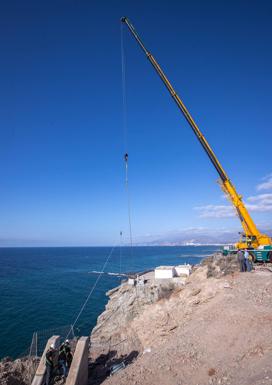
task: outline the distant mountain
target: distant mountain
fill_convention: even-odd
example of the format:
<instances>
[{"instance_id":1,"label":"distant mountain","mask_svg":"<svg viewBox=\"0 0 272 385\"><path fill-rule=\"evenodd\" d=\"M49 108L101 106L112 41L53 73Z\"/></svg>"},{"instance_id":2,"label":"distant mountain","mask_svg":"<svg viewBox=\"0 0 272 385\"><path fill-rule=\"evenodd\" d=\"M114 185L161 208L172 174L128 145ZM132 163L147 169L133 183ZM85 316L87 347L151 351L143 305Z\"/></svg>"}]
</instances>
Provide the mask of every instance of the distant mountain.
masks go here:
<instances>
[{"instance_id":1,"label":"distant mountain","mask_svg":"<svg viewBox=\"0 0 272 385\"><path fill-rule=\"evenodd\" d=\"M147 235L149 236L139 238L135 243L139 245L160 246L168 246L191 245L210 245L233 244L239 240L239 230L215 230L200 228L192 228L166 234L154 235ZM271 236L272 236L272 230L262 229L263 232Z\"/></svg>"}]
</instances>

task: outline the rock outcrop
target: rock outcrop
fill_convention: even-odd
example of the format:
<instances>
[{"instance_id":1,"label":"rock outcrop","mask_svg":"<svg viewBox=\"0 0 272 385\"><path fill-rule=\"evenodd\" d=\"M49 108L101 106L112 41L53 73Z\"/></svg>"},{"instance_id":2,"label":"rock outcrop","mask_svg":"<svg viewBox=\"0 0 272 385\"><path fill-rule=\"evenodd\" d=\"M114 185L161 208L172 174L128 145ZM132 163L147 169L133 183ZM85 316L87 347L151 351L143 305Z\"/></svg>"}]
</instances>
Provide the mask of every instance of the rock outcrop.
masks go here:
<instances>
[{"instance_id":1,"label":"rock outcrop","mask_svg":"<svg viewBox=\"0 0 272 385\"><path fill-rule=\"evenodd\" d=\"M0 361L0 385L29 385L34 375L36 369L38 365L38 360L34 358L24 358L18 359L14 361L9 358L5 358Z\"/></svg>"},{"instance_id":2,"label":"rock outcrop","mask_svg":"<svg viewBox=\"0 0 272 385\"><path fill-rule=\"evenodd\" d=\"M142 352L144 348L144 341L142 334L138 328L138 320L141 316L146 308L150 308L150 305L158 303L170 297L174 291L176 292L183 289L185 282L183 278L176 278L172 280L168 280L154 281L154 272L146 274L142 278L142 284L136 285L131 285L126 282L120 286L106 293L109 298L109 301L104 312L98 318L96 327L93 330L91 336L91 350L92 358L95 359L101 355L114 351L117 356L124 356L129 354L133 349L138 352Z\"/></svg>"}]
</instances>

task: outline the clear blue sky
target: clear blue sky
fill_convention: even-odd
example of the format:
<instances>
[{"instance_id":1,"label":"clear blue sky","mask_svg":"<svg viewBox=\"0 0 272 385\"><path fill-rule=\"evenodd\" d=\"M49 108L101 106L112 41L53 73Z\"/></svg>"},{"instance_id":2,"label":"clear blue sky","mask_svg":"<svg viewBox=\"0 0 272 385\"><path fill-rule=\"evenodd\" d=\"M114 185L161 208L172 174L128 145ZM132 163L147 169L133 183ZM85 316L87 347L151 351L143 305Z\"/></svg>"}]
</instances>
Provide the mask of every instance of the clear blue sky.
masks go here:
<instances>
[{"instance_id":1,"label":"clear blue sky","mask_svg":"<svg viewBox=\"0 0 272 385\"><path fill-rule=\"evenodd\" d=\"M120 16L128 15L145 43L160 63L209 141L238 190L248 201L253 217L261 227L271 227L272 194L271 165L272 37L272 6L270 1L95 1L79 0L15 1L1 2L0 17L0 121L1 129L0 152L0 245L102 245L111 244L118 240L120 228L127 235L128 226L124 183L120 39ZM191 228L224 229L239 229L238 219L230 216L221 192L216 182L217 174L183 118L132 37L125 31L127 74L129 175L131 193L133 234L136 239Z\"/></svg>"}]
</instances>

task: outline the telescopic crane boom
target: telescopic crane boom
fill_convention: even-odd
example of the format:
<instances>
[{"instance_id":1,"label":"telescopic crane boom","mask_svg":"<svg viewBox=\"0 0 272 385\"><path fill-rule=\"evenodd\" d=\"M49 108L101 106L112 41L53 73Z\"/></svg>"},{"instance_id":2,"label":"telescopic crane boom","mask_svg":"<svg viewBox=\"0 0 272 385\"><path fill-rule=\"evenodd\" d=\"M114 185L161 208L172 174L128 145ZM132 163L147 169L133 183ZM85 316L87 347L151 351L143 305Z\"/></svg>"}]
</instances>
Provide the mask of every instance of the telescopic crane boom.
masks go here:
<instances>
[{"instance_id":1,"label":"telescopic crane boom","mask_svg":"<svg viewBox=\"0 0 272 385\"><path fill-rule=\"evenodd\" d=\"M237 213L242 225L244 232L242 240L236 244L236 248L243 248L250 247L255 249L261 246L265 246L272 245L272 241L270 237L260 232L249 214L242 200L242 197L237 192L234 186L231 182L229 178L206 139L200 130L186 107L178 95L163 71L151 53L146 48L134 27L127 17L122 17L121 22L125 23L136 40L146 55L148 59L163 82L170 94L188 122L197 138L211 161L218 173L220 178L222 189L230 199Z\"/></svg>"}]
</instances>

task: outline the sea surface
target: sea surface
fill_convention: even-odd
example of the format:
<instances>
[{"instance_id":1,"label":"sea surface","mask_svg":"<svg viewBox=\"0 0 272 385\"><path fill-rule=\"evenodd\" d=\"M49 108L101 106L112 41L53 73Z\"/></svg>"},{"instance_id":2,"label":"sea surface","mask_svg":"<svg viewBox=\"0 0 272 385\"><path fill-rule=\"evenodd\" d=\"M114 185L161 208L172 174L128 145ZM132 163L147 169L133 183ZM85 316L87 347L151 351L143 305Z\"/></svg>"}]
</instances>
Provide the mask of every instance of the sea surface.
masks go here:
<instances>
[{"instance_id":1,"label":"sea surface","mask_svg":"<svg viewBox=\"0 0 272 385\"><path fill-rule=\"evenodd\" d=\"M79 312L111 251L110 247L52 247L48 248L0 248L0 358L7 356L16 358L28 353L33 333L37 331L40 339L59 332L67 330L67 325L72 325ZM174 265L186 263L198 264L203 257L211 254L220 248L215 246L182 246L180 247L136 247L132 249L125 247L118 247L114 249L103 274L75 326L75 334L80 335L89 335L96 323L96 319L103 310L107 301L106 291L118 285L123 277L118 274L123 273L148 270L160 265Z\"/></svg>"}]
</instances>

